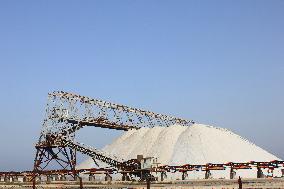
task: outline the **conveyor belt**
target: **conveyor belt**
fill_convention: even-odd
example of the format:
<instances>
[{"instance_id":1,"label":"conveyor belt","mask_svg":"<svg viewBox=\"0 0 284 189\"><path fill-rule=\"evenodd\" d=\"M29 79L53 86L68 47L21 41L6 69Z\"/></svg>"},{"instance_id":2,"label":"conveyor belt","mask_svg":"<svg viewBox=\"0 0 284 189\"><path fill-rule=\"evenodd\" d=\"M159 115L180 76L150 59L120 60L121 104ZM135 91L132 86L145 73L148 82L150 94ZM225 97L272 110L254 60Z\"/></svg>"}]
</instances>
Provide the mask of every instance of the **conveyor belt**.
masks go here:
<instances>
[{"instance_id":1,"label":"conveyor belt","mask_svg":"<svg viewBox=\"0 0 284 189\"><path fill-rule=\"evenodd\" d=\"M80 152L83 154L87 155L92 158L103 162L113 167L123 170L133 170L137 168L137 162L133 162L133 163L125 161L124 160L113 155L109 154L105 152L89 146L85 145L84 144L69 140L65 138L62 138L61 140L62 144L67 146Z\"/></svg>"}]
</instances>

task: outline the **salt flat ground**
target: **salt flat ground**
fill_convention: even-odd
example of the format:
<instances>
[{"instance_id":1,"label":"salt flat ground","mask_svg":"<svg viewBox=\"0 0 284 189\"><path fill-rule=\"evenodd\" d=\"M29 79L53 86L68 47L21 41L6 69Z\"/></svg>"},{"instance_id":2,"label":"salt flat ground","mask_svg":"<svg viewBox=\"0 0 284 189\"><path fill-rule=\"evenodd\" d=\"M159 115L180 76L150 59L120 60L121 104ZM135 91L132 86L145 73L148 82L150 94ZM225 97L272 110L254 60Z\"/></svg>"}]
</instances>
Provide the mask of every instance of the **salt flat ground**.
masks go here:
<instances>
[{"instance_id":1,"label":"salt flat ground","mask_svg":"<svg viewBox=\"0 0 284 189\"><path fill-rule=\"evenodd\" d=\"M151 183L151 188L156 189L238 189L239 187L237 180L215 179L210 180L191 180L181 181L165 182L161 182ZM84 189L112 189L110 188L117 189L146 189L146 183L130 182L83 182ZM243 179L243 188L248 189L284 189L284 178L276 178L272 179ZM76 189L80 188L78 182L71 181L59 182L60 181L55 181L49 184L37 184L37 189ZM6 184L2 182L0 184L0 188L4 188L28 189L32 189L31 183L14 183Z\"/></svg>"}]
</instances>

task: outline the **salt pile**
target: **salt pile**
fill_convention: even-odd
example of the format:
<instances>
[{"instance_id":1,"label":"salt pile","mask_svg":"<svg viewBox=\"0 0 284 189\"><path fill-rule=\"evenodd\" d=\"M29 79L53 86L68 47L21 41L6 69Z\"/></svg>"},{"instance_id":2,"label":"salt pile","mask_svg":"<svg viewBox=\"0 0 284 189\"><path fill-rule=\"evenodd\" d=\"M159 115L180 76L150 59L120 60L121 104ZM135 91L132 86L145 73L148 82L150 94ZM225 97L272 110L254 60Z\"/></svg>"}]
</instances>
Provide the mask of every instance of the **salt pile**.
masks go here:
<instances>
[{"instance_id":1,"label":"salt pile","mask_svg":"<svg viewBox=\"0 0 284 189\"><path fill-rule=\"evenodd\" d=\"M110 144L104 147L103 150L126 160L136 158L138 154L142 154L146 157L157 157L159 163L167 165L202 164L211 163L243 162L256 161L267 161L278 160L280 159L238 135L226 129L199 124L195 124L189 127L175 125L167 127L142 128L138 130L131 130L126 132ZM236 174L245 177L256 177L256 170L238 170ZM81 168L87 168L94 167L95 165L92 159L88 159L79 166ZM228 177L230 173L223 171L214 171L213 176L220 178L221 177ZM194 178L204 177L204 173L201 174L194 174Z\"/></svg>"}]
</instances>

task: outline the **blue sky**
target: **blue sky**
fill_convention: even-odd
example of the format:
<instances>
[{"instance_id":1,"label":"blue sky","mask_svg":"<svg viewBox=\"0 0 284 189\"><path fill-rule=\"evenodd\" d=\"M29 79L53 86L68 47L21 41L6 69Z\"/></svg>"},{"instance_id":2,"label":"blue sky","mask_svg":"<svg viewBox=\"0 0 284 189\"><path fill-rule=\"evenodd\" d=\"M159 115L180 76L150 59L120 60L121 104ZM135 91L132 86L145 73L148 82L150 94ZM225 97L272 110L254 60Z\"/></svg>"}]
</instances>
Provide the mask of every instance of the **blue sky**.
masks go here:
<instances>
[{"instance_id":1,"label":"blue sky","mask_svg":"<svg viewBox=\"0 0 284 189\"><path fill-rule=\"evenodd\" d=\"M35 153L34 146L38 138L44 114L47 93L56 90L62 90L88 96L194 120L198 122L230 129L278 156L284 158L283 146L284 118L283 113L284 97L284 1L208 1L45 1L24 1L2 0L0 4L0 118L0 148L0 170L18 170L31 169ZM101 148L121 132L102 129L87 128L80 133L80 139L84 142Z\"/></svg>"}]
</instances>

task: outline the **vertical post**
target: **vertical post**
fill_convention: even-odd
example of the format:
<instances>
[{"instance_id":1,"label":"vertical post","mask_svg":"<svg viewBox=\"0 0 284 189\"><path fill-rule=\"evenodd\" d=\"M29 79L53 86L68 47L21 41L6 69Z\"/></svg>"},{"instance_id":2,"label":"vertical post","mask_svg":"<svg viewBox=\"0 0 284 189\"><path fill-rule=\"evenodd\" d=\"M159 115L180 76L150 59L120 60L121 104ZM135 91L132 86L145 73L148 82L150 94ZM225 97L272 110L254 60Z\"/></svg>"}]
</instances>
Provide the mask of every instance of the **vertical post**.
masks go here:
<instances>
[{"instance_id":1,"label":"vertical post","mask_svg":"<svg viewBox=\"0 0 284 189\"><path fill-rule=\"evenodd\" d=\"M105 177L105 181L112 181L112 178L109 173L106 173ZM127 180L128 182L128 179ZM130 180L130 179L129 178L129 180Z\"/></svg>"},{"instance_id":2,"label":"vertical post","mask_svg":"<svg viewBox=\"0 0 284 189\"><path fill-rule=\"evenodd\" d=\"M36 189L36 178L34 178L33 181L33 189Z\"/></svg>"},{"instance_id":3,"label":"vertical post","mask_svg":"<svg viewBox=\"0 0 284 189\"><path fill-rule=\"evenodd\" d=\"M148 178L146 179L147 185L147 189L150 189L150 178Z\"/></svg>"},{"instance_id":4,"label":"vertical post","mask_svg":"<svg viewBox=\"0 0 284 189\"><path fill-rule=\"evenodd\" d=\"M188 176L186 171L183 171L182 174L182 180L185 180L187 176Z\"/></svg>"},{"instance_id":5,"label":"vertical post","mask_svg":"<svg viewBox=\"0 0 284 189\"><path fill-rule=\"evenodd\" d=\"M165 173L161 172L161 181L165 180L164 179L164 174Z\"/></svg>"},{"instance_id":6,"label":"vertical post","mask_svg":"<svg viewBox=\"0 0 284 189\"><path fill-rule=\"evenodd\" d=\"M6 182L10 182L10 179L8 175L5 175L4 180Z\"/></svg>"},{"instance_id":7,"label":"vertical post","mask_svg":"<svg viewBox=\"0 0 284 189\"><path fill-rule=\"evenodd\" d=\"M80 189L83 189L83 184L82 179L83 178L79 177L80 187Z\"/></svg>"},{"instance_id":8,"label":"vertical post","mask_svg":"<svg viewBox=\"0 0 284 189\"><path fill-rule=\"evenodd\" d=\"M94 176L95 175L91 174L89 176L89 181L94 181L95 179L94 180Z\"/></svg>"},{"instance_id":9,"label":"vertical post","mask_svg":"<svg viewBox=\"0 0 284 189\"><path fill-rule=\"evenodd\" d=\"M205 179L209 179L211 175L211 174L210 170L207 169L205 173Z\"/></svg>"},{"instance_id":10,"label":"vertical post","mask_svg":"<svg viewBox=\"0 0 284 189\"><path fill-rule=\"evenodd\" d=\"M240 175L238 180L239 188L240 189L242 189L242 181Z\"/></svg>"},{"instance_id":11,"label":"vertical post","mask_svg":"<svg viewBox=\"0 0 284 189\"><path fill-rule=\"evenodd\" d=\"M260 167L258 165L257 170L257 178L263 178L263 173Z\"/></svg>"},{"instance_id":12,"label":"vertical post","mask_svg":"<svg viewBox=\"0 0 284 189\"><path fill-rule=\"evenodd\" d=\"M231 166L230 173L230 179L234 179L236 174L236 173L232 167Z\"/></svg>"},{"instance_id":13,"label":"vertical post","mask_svg":"<svg viewBox=\"0 0 284 189\"><path fill-rule=\"evenodd\" d=\"M60 178L61 181L66 181L66 177L65 174L62 174Z\"/></svg>"}]
</instances>

